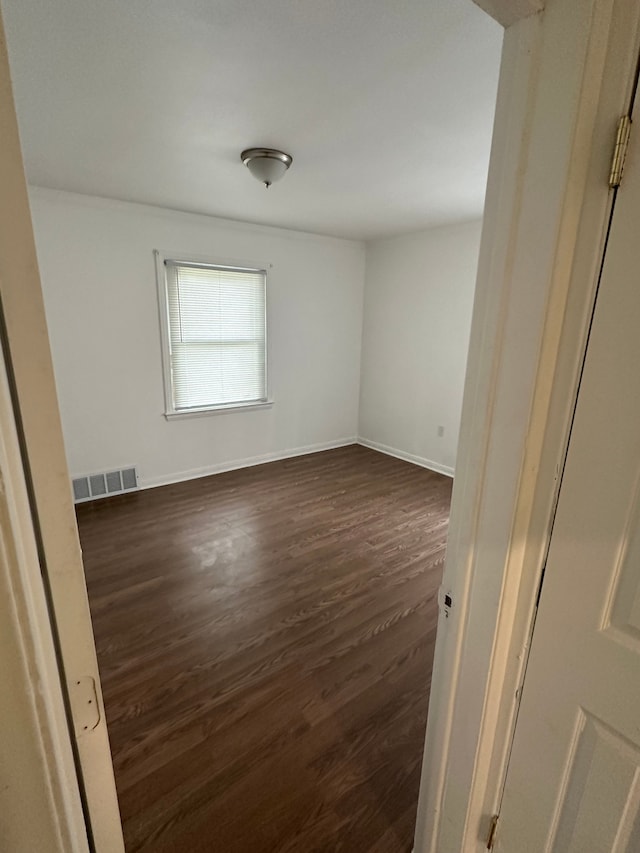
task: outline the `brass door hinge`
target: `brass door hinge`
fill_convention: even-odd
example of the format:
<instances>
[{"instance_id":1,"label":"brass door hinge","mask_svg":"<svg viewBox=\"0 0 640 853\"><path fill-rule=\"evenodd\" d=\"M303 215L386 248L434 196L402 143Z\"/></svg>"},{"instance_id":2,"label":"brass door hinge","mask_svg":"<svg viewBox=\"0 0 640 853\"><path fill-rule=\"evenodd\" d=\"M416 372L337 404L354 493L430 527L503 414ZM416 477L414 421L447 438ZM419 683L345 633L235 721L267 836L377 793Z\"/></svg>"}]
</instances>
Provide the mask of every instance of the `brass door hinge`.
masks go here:
<instances>
[{"instance_id":1,"label":"brass door hinge","mask_svg":"<svg viewBox=\"0 0 640 853\"><path fill-rule=\"evenodd\" d=\"M621 116L618 124L609 180L609 188L615 188L620 185L629 142L631 125L631 119L629 115Z\"/></svg>"},{"instance_id":2,"label":"brass door hinge","mask_svg":"<svg viewBox=\"0 0 640 853\"><path fill-rule=\"evenodd\" d=\"M499 815L495 814L491 819L489 830L487 838L486 848L492 851L495 839L498 820Z\"/></svg>"}]
</instances>

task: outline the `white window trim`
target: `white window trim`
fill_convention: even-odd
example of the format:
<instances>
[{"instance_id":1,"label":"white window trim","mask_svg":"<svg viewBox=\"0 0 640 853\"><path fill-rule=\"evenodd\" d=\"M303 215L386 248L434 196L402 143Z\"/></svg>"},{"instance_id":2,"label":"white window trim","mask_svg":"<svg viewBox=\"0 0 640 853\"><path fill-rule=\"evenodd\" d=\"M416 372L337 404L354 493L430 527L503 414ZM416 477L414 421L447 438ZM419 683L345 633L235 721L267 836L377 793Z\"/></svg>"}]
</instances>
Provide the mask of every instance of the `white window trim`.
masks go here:
<instances>
[{"instance_id":1,"label":"white window trim","mask_svg":"<svg viewBox=\"0 0 640 853\"><path fill-rule=\"evenodd\" d=\"M206 258L189 253L161 251L154 249L160 330L163 380L165 406L164 415L167 420L174 420L211 415L272 408L274 401L270 394L269 378L268 337L268 289L265 281L265 400L221 404L187 409L176 409L174 405L171 377L171 357L167 283L165 263L168 260L215 266L224 266L268 272L274 266L270 264L252 264L235 260Z\"/></svg>"},{"instance_id":2,"label":"white window trim","mask_svg":"<svg viewBox=\"0 0 640 853\"><path fill-rule=\"evenodd\" d=\"M241 411L250 411L273 407L273 400L267 399L268 400L253 402L228 404L188 409L183 410L165 411L164 415L167 420L177 420L187 418L217 414L231 413Z\"/></svg>"}]
</instances>

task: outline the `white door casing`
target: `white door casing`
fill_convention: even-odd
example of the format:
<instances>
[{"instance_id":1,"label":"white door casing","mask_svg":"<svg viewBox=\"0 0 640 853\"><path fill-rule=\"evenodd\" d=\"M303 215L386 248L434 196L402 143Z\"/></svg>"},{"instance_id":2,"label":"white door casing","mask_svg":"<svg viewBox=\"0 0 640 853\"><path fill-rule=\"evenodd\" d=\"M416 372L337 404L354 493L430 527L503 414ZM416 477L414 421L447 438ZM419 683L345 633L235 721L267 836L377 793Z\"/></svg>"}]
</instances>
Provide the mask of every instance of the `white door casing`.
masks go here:
<instances>
[{"instance_id":1,"label":"white door casing","mask_svg":"<svg viewBox=\"0 0 640 853\"><path fill-rule=\"evenodd\" d=\"M88 853L89 847L53 640L51 633L37 550L2 349L0 344L0 670L2 677L0 694L0 850L15 853Z\"/></svg>"},{"instance_id":2,"label":"white door casing","mask_svg":"<svg viewBox=\"0 0 640 853\"><path fill-rule=\"evenodd\" d=\"M640 850L640 230L640 137L632 135L624 181L618 193L588 347L554 525L494 848L502 853L634 853ZM640 108L636 105L635 118L640 125Z\"/></svg>"},{"instance_id":3,"label":"white door casing","mask_svg":"<svg viewBox=\"0 0 640 853\"><path fill-rule=\"evenodd\" d=\"M82 561L64 447L39 274L10 77L5 35L0 21L0 234L0 290L6 334L7 365L15 392L13 401L23 449L24 476L31 489L33 522L50 593L51 613L39 612L43 623L40 637L53 634L56 638L74 726L75 753L91 843L98 853L123 853L124 846ZM97 715L86 721L86 685L90 685ZM32 672L34 691L43 687ZM67 831L78 835L77 828L69 826ZM10 814L2 814L3 821L10 822ZM61 766L60 773L68 773L68 768Z\"/></svg>"},{"instance_id":4,"label":"white door casing","mask_svg":"<svg viewBox=\"0 0 640 853\"><path fill-rule=\"evenodd\" d=\"M491 817L500 801L537 589L547 546L561 464L564 456L610 211L611 195L607 181L617 120L629 107L638 53L640 8L636 0L548 0L544 13L520 21L506 29L483 229L443 591L452 594L453 608L439 623L415 843L415 853L467 853L484 850Z\"/></svg>"}]
</instances>

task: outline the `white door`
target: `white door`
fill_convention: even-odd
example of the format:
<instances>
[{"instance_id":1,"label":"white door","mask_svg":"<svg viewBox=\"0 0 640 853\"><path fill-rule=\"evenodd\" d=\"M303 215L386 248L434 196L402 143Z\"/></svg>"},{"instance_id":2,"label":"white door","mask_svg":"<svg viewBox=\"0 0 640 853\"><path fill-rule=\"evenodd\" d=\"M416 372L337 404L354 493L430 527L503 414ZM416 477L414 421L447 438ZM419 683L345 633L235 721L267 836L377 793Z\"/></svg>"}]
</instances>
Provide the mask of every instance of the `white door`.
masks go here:
<instances>
[{"instance_id":1,"label":"white door","mask_svg":"<svg viewBox=\"0 0 640 853\"><path fill-rule=\"evenodd\" d=\"M640 114L636 103L634 128L623 181L618 196L594 315L553 532L494 848L507 853L640 853Z\"/></svg>"}]
</instances>

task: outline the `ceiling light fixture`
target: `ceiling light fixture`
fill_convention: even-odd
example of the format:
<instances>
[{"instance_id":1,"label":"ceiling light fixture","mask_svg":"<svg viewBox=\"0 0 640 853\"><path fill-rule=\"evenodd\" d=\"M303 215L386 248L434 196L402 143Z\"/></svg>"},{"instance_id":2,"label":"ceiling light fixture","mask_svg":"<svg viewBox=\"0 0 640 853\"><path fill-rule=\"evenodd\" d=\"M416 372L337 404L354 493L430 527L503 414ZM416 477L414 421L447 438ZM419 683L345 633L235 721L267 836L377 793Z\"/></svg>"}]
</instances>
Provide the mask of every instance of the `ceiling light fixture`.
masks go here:
<instances>
[{"instance_id":1,"label":"ceiling light fixture","mask_svg":"<svg viewBox=\"0 0 640 853\"><path fill-rule=\"evenodd\" d=\"M241 155L242 162L246 165L251 173L268 188L272 183L280 179L288 169L292 162L292 156L279 150L267 148L251 148L243 151Z\"/></svg>"}]
</instances>

